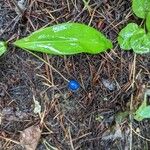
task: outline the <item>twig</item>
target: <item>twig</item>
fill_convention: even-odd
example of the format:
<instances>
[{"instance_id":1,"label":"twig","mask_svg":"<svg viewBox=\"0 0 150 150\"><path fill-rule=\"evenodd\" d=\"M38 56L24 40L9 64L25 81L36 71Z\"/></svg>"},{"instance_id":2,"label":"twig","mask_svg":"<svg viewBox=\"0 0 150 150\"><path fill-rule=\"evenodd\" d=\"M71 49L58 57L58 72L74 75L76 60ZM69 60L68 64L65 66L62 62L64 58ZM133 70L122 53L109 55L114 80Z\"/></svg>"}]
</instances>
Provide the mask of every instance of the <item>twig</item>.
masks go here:
<instances>
[{"instance_id":1,"label":"twig","mask_svg":"<svg viewBox=\"0 0 150 150\"><path fill-rule=\"evenodd\" d=\"M0 137L0 138L5 140L8 141L9 141L18 145L21 145L20 142L13 140L12 139L1 136Z\"/></svg>"},{"instance_id":2,"label":"twig","mask_svg":"<svg viewBox=\"0 0 150 150\"><path fill-rule=\"evenodd\" d=\"M133 90L135 81L135 77L136 69L135 71L136 67L136 54L134 54L134 57L132 69L133 70L132 73L132 84L131 85ZM133 132L132 127L132 120L133 122L132 114L129 115L130 121L130 148L128 149L132 150L132 138L133 140L132 134L132 130ZM130 110L132 113L133 107L133 93L131 96L130 106Z\"/></svg>"},{"instance_id":3,"label":"twig","mask_svg":"<svg viewBox=\"0 0 150 150\"><path fill-rule=\"evenodd\" d=\"M90 26L94 17L95 11L96 11L96 7L95 7L92 14L91 13L91 18L88 24Z\"/></svg>"},{"instance_id":4,"label":"twig","mask_svg":"<svg viewBox=\"0 0 150 150\"><path fill-rule=\"evenodd\" d=\"M149 143L150 141L150 139L144 137L138 133L132 128L132 131L138 136L144 140L148 141Z\"/></svg>"},{"instance_id":5,"label":"twig","mask_svg":"<svg viewBox=\"0 0 150 150\"><path fill-rule=\"evenodd\" d=\"M68 130L70 141L70 143L72 150L75 150L72 139L70 130L70 126Z\"/></svg>"},{"instance_id":6,"label":"twig","mask_svg":"<svg viewBox=\"0 0 150 150\"><path fill-rule=\"evenodd\" d=\"M13 24L13 22L17 20L19 16L17 16L5 27L0 35L1 36L5 33L8 28Z\"/></svg>"},{"instance_id":7,"label":"twig","mask_svg":"<svg viewBox=\"0 0 150 150\"><path fill-rule=\"evenodd\" d=\"M37 55L30 51L26 49L23 49L34 56L46 64L53 70L61 76L65 81L69 82L69 80L65 77L56 69L51 65L43 59Z\"/></svg>"},{"instance_id":8,"label":"twig","mask_svg":"<svg viewBox=\"0 0 150 150\"><path fill-rule=\"evenodd\" d=\"M89 5L90 0L86 1L87 0L82 0L84 3L84 8L82 9L86 9L87 8L89 12L90 16L91 14L91 10L92 10L90 6Z\"/></svg>"},{"instance_id":9,"label":"twig","mask_svg":"<svg viewBox=\"0 0 150 150\"><path fill-rule=\"evenodd\" d=\"M12 0L14 4L17 8L18 9L20 14L22 15L24 12L23 11L18 4L16 0Z\"/></svg>"}]
</instances>

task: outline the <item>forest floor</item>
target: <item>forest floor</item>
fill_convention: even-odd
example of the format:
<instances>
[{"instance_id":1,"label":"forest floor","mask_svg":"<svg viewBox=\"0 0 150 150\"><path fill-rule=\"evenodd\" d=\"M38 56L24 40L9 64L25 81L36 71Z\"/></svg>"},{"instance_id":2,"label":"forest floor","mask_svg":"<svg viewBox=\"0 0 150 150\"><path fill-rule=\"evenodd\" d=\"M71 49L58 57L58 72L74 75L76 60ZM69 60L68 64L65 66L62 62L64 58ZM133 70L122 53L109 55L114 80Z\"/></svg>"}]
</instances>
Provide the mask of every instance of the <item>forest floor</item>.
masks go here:
<instances>
[{"instance_id":1,"label":"forest floor","mask_svg":"<svg viewBox=\"0 0 150 150\"><path fill-rule=\"evenodd\" d=\"M72 92L68 90L66 81L57 73L52 70L47 64L30 54L18 48L14 47L10 44L7 53L0 58L0 150L24 150L20 143L20 134L31 127L37 127L41 128L40 139L38 142L37 150L122 150L126 150L130 149L135 150L148 150L150 146L148 139L150 136L150 121L146 119L139 123L128 116L119 122L117 118L120 112L130 111L131 107L136 108L141 103L144 93L150 86L150 55L137 55L130 51L125 51L121 50L117 43L117 37L120 30L129 22L141 22L132 13L130 0L91 0L86 6L83 0L26 0L26 4L24 5L26 9L24 13L19 14L13 0L0 0L0 40L12 42L16 39L24 37L40 28L66 22L80 22L91 26L102 32L106 36L113 41L114 47L113 49L104 53L96 55L80 54L73 56L62 57L58 56L49 56L45 54L37 54L50 64L68 79L76 79L80 83L82 88L76 92ZM40 115L34 114L35 100L39 102L42 109Z\"/></svg>"}]
</instances>

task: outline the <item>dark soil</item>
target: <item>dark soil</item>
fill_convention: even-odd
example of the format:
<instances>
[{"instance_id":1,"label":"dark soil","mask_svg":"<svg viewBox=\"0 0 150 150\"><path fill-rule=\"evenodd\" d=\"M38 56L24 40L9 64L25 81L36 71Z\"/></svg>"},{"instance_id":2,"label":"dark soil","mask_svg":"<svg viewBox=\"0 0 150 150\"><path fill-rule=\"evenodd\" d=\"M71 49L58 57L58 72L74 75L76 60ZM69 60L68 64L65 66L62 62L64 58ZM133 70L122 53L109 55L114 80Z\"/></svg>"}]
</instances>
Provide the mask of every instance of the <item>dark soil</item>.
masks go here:
<instances>
[{"instance_id":1,"label":"dark soil","mask_svg":"<svg viewBox=\"0 0 150 150\"><path fill-rule=\"evenodd\" d=\"M42 134L37 150L47 150L42 141L46 140L51 145L61 150L128 150L131 145L133 150L149 149L150 145L148 141L138 136L133 132L133 139L131 139L130 129L129 125L131 120L127 118L118 125L114 117L120 112L129 110L130 100L133 95L133 107L137 106L142 101L141 96L144 90L150 87L150 55L135 55L132 51L126 52L121 50L117 44L117 36L120 29L130 22L140 22L132 13L130 0L91 0L89 4L91 11L84 7L84 3L80 0L26 0L26 12L20 17L18 17L13 0L0 0L0 40L11 41L28 35L32 32L44 26L50 26L59 23L71 21L72 22L78 22L88 24L100 31L113 41L114 45L114 49L106 53L95 55L80 54L73 56L62 57L54 56L48 56L45 54L37 54L47 61L68 79L75 79L79 81L82 87L79 91L73 93L68 90L66 81L43 62L26 52L10 45L7 53L0 58L0 145L0 149L5 150L23 150L20 146L4 139L3 137L19 141L19 135L21 131L29 127L40 123L40 117L33 112L34 106L33 97L41 103L42 111L46 112ZM142 136L146 138L150 137L150 130L149 121L145 120L139 123L133 120L132 125L134 130L139 129ZM132 78L134 59L136 56L135 77L135 85L133 89L132 85ZM38 75L44 76L51 81L54 85L45 86L46 81ZM121 131L120 135L117 131ZM48 129L52 131L51 134Z\"/></svg>"}]
</instances>

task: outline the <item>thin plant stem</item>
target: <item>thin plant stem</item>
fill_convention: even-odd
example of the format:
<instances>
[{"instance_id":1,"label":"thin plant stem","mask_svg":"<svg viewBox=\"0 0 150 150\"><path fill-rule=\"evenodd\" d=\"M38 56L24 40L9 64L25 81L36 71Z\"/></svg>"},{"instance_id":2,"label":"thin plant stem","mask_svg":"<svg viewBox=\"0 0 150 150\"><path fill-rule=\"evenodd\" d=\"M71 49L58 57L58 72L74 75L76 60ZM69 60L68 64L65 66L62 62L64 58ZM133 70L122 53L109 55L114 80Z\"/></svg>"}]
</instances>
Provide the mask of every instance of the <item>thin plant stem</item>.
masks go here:
<instances>
[{"instance_id":1,"label":"thin plant stem","mask_svg":"<svg viewBox=\"0 0 150 150\"><path fill-rule=\"evenodd\" d=\"M56 69L46 61L42 58L34 53L26 49L23 49L34 56L46 64L54 71L60 75L65 81L69 82L69 80L65 77Z\"/></svg>"}]
</instances>

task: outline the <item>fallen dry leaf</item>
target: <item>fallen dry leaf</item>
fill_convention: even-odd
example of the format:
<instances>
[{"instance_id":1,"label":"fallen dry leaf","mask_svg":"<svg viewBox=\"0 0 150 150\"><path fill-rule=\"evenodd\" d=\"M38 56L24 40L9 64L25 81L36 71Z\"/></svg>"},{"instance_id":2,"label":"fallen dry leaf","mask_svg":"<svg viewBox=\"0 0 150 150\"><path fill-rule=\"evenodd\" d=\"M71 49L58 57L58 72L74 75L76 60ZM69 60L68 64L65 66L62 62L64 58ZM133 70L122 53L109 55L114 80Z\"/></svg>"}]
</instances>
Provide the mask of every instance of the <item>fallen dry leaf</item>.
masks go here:
<instances>
[{"instance_id":1,"label":"fallen dry leaf","mask_svg":"<svg viewBox=\"0 0 150 150\"><path fill-rule=\"evenodd\" d=\"M35 150L38 144L39 140L41 136L41 131L39 126L32 126L28 128L27 128L21 132L20 137L20 142L23 147L27 150Z\"/></svg>"},{"instance_id":2,"label":"fallen dry leaf","mask_svg":"<svg viewBox=\"0 0 150 150\"><path fill-rule=\"evenodd\" d=\"M123 141L124 136L123 135L123 131L122 133L121 126L119 124L115 124L117 125L113 127L115 129L111 130L109 129L105 131L102 135L102 140L106 141L109 140L113 140L114 141L118 139L122 139Z\"/></svg>"}]
</instances>

